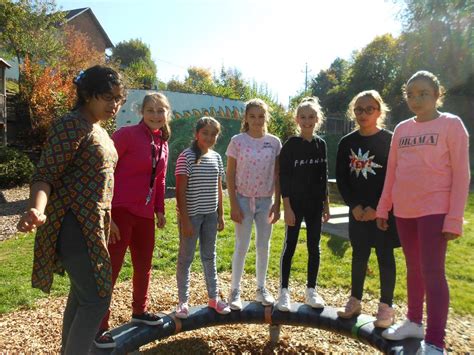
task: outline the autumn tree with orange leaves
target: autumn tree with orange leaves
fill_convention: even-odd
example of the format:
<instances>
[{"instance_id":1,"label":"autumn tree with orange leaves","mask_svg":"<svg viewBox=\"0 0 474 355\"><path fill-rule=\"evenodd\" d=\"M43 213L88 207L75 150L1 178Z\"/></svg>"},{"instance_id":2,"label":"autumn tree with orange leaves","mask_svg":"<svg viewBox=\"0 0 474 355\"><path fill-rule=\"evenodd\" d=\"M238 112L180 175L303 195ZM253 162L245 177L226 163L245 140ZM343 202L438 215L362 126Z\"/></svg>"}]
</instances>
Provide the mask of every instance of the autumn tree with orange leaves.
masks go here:
<instances>
[{"instance_id":1,"label":"autumn tree with orange leaves","mask_svg":"<svg viewBox=\"0 0 474 355\"><path fill-rule=\"evenodd\" d=\"M86 35L75 30L71 27L65 27L63 40L65 51L64 55L55 65L43 65L41 59L26 57L21 69L24 81L22 86L21 97L28 108L29 115L35 143L40 144L45 141L47 132L52 120L65 114L74 106L75 94L75 87L72 79L82 70L97 64L105 64L105 55L94 48Z\"/></svg>"}]
</instances>

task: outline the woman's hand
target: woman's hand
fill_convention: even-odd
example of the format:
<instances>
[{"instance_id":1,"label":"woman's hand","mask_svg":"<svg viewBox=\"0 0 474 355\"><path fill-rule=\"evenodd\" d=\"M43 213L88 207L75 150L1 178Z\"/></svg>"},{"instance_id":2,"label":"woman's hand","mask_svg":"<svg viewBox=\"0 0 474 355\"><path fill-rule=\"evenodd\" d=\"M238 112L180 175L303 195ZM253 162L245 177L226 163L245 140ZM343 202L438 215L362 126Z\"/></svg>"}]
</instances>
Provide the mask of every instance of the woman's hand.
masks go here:
<instances>
[{"instance_id":1,"label":"woman's hand","mask_svg":"<svg viewBox=\"0 0 474 355\"><path fill-rule=\"evenodd\" d=\"M224 230L225 226L225 222L223 216L218 216L217 230L220 232L220 231Z\"/></svg>"},{"instance_id":2,"label":"woman's hand","mask_svg":"<svg viewBox=\"0 0 474 355\"><path fill-rule=\"evenodd\" d=\"M269 212L269 216L268 217L271 224L275 224L280 218L280 205L276 203L274 203L271 208Z\"/></svg>"},{"instance_id":3,"label":"woman's hand","mask_svg":"<svg viewBox=\"0 0 474 355\"><path fill-rule=\"evenodd\" d=\"M389 228L388 221L387 219L380 218L376 218L376 222L377 226L380 230L385 231Z\"/></svg>"},{"instance_id":4,"label":"woman's hand","mask_svg":"<svg viewBox=\"0 0 474 355\"><path fill-rule=\"evenodd\" d=\"M110 225L110 229L109 244L114 244L121 240L120 234L120 232L119 228L113 220L111 220Z\"/></svg>"},{"instance_id":5,"label":"woman's hand","mask_svg":"<svg viewBox=\"0 0 474 355\"><path fill-rule=\"evenodd\" d=\"M157 219L156 220L156 226L160 229L164 228L164 227L166 224L166 219L163 213L160 212L156 213L156 215Z\"/></svg>"},{"instance_id":6,"label":"woman's hand","mask_svg":"<svg viewBox=\"0 0 474 355\"><path fill-rule=\"evenodd\" d=\"M31 208L25 212L21 217L19 223L18 221L17 227L18 231L23 232L29 232L41 225L45 223L46 219L46 215L35 208Z\"/></svg>"},{"instance_id":7,"label":"woman's hand","mask_svg":"<svg viewBox=\"0 0 474 355\"><path fill-rule=\"evenodd\" d=\"M241 224L244 218L244 215L239 205L237 204L234 206L231 205L231 212L230 210L231 220L237 223Z\"/></svg>"}]
</instances>

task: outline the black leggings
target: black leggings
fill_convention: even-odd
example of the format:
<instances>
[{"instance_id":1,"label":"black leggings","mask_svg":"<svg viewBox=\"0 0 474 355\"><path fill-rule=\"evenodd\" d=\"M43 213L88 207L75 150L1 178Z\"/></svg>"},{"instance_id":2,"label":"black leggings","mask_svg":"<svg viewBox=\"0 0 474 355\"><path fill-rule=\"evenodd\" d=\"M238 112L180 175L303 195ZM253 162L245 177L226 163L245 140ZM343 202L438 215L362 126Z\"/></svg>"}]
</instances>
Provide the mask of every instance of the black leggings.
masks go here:
<instances>
[{"instance_id":1,"label":"black leggings","mask_svg":"<svg viewBox=\"0 0 474 355\"><path fill-rule=\"evenodd\" d=\"M350 213L349 224L349 236L353 250L352 257L352 265L351 280L352 284L351 295L359 300L362 299L363 290L367 269L368 262L371 252L371 248L375 247L379 267L381 294L380 301L392 307L393 296L396 277L396 267L393 249L393 243L390 237L384 232L377 228L375 221L361 222L355 220Z\"/></svg>"},{"instance_id":2,"label":"black leggings","mask_svg":"<svg viewBox=\"0 0 474 355\"><path fill-rule=\"evenodd\" d=\"M299 203L291 200L291 205L294 212L296 221L294 226L286 226L284 248L281 257L281 288L288 288L289 279L292 260L296 247L303 217L306 225L307 237L308 262L307 267L307 288L315 288L317 277L319 271L320 257L321 220L322 214L322 202L318 201Z\"/></svg>"}]
</instances>

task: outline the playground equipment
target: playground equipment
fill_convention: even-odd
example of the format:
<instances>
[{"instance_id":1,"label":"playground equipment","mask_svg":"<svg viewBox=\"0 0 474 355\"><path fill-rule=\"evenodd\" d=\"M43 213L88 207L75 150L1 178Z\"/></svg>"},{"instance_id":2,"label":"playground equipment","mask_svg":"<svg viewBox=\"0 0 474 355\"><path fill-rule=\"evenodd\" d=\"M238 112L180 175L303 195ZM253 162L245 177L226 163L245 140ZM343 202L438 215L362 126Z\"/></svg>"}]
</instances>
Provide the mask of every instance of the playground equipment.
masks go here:
<instances>
[{"instance_id":1,"label":"playground equipment","mask_svg":"<svg viewBox=\"0 0 474 355\"><path fill-rule=\"evenodd\" d=\"M269 324L270 341L277 343L281 325L303 326L321 329L357 339L387 354L415 354L420 344L420 339L406 339L402 341L391 341L384 339L381 335L383 329L373 327L373 322L375 318L367 315L362 315L352 319L344 319L338 318L336 308L326 307L322 309L314 309L307 305L299 303L293 303L290 312L281 312L271 306L266 307L256 302L244 302L243 309L239 311L233 311L227 315L221 315L206 306L198 306L190 308L190 316L186 319L175 318L174 313L163 315L162 324L157 326L151 326L134 323L128 323L110 331L117 344L116 348L108 350L96 349L95 354L125 354L136 350L140 347L153 341L160 340L181 332L194 330L206 327L234 324Z\"/></svg>"}]
</instances>

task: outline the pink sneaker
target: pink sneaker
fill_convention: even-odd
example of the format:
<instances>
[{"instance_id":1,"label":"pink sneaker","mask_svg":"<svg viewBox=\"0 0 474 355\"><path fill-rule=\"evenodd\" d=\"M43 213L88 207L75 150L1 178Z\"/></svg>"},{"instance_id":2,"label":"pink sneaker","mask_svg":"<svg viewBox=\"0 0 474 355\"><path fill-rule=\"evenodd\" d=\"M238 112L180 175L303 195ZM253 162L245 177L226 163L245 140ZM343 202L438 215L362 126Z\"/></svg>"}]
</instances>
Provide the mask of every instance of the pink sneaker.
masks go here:
<instances>
[{"instance_id":1,"label":"pink sneaker","mask_svg":"<svg viewBox=\"0 0 474 355\"><path fill-rule=\"evenodd\" d=\"M354 317L355 317L361 314L361 302L356 298L351 296L348 301L345 307L345 309L337 312L338 317L342 318L347 319Z\"/></svg>"},{"instance_id":2,"label":"pink sneaker","mask_svg":"<svg viewBox=\"0 0 474 355\"><path fill-rule=\"evenodd\" d=\"M219 298L215 299L209 299L208 303L208 307L213 309L218 313L224 315L228 314L232 311L231 310L227 303L223 302Z\"/></svg>"},{"instance_id":3,"label":"pink sneaker","mask_svg":"<svg viewBox=\"0 0 474 355\"><path fill-rule=\"evenodd\" d=\"M389 306L385 303L379 303L378 310L376 318L376 321L374 321L374 326L376 327L383 328L387 328L394 324L395 319L394 317L395 313L393 308Z\"/></svg>"},{"instance_id":4,"label":"pink sneaker","mask_svg":"<svg viewBox=\"0 0 474 355\"><path fill-rule=\"evenodd\" d=\"M175 315L177 318L184 319L188 318L189 314L189 307L187 303L186 302L182 303L180 302L177 306L176 308Z\"/></svg>"}]
</instances>

